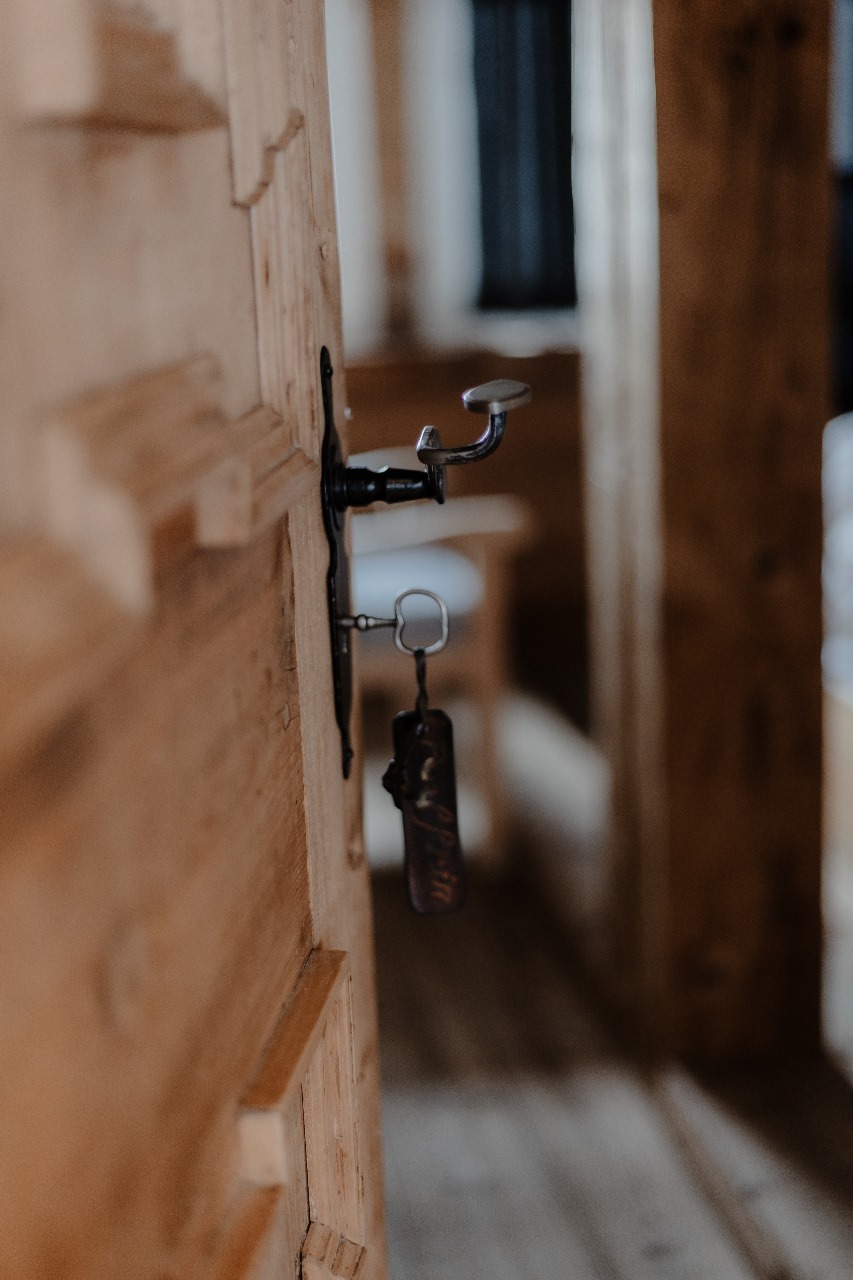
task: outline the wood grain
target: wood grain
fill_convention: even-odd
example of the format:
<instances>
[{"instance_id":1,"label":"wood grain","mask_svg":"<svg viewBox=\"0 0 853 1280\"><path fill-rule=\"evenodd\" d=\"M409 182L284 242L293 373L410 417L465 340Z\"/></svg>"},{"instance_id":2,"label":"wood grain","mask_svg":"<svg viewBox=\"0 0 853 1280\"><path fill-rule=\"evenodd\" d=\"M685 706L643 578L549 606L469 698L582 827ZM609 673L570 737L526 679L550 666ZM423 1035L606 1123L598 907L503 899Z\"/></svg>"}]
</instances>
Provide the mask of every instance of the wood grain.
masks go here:
<instances>
[{"instance_id":1,"label":"wood grain","mask_svg":"<svg viewBox=\"0 0 853 1280\"><path fill-rule=\"evenodd\" d=\"M279 414L289 430L292 442L314 459L318 456L315 425L319 415L319 348L316 313L313 295L301 309L292 305L301 281L311 276L317 251L312 223L307 133L299 133L285 151L276 152L270 185L262 199L250 209L255 261L255 284L263 402Z\"/></svg>"},{"instance_id":2,"label":"wood grain","mask_svg":"<svg viewBox=\"0 0 853 1280\"><path fill-rule=\"evenodd\" d=\"M426 931L408 908L400 876L377 881L376 909L383 1044L385 1140L391 1261L394 1273L416 1280L444 1274L511 1280L517 1276L571 1276L573 1280L672 1280L683 1277L755 1279L673 1141L643 1076L622 1056L588 997L587 986L549 902L526 878L472 877L466 912Z\"/></svg>"},{"instance_id":3,"label":"wood grain","mask_svg":"<svg viewBox=\"0 0 853 1280\"><path fill-rule=\"evenodd\" d=\"M264 77L305 120L277 156L279 176L250 209L235 205L229 132L166 118L161 72L225 104L220 0L152 0L156 38L122 43L110 65L109 102L93 96L101 65L90 16L114 15L123 41L137 6L35 3L0 6L0 189L5 234L0 243L0 357L5 388L0 417L0 561L8 617L0 629L0 691L9 716L2 729L0 910L5 998L0 1009L0 1102L9 1119L0 1137L0 1274L12 1280L147 1278L209 1280L219 1264L236 1280L296 1279L309 1220L306 1139L301 1089L264 1124L265 1165L239 1105L314 947L348 952L352 977L346 1031L317 1041L325 1072L348 1074L333 1100L349 1153L356 1110L367 1128L338 1190L332 1117L311 1114L312 1166L343 1231L361 1212L373 1277L385 1277L369 888L358 846L359 810L340 777L325 616L326 545L313 478L321 435L318 328L339 360L340 332L322 12L308 0L273 6L281 40L258 22L239 74ZM16 96L17 18L35 33L42 88L56 75L56 111L27 113ZM287 248L258 276L251 218L265 204L268 244ZM272 297L277 328L258 339ZM209 520L223 546L198 545ZM239 493L222 495L226 473Z\"/></svg>"},{"instance_id":4,"label":"wood grain","mask_svg":"<svg viewBox=\"0 0 853 1280\"><path fill-rule=\"evenodd\" d=\"M97 696L61 726L26 772L11 774L3 788L5 850L0 892L8 981L22 994L5 1015L0 1071L4 1096L16 1099L2 1138L3 1225L0 1267L8 1276L49 1274L57 1248L81 1276L103 1269L143 1276L153 1251L185 1259L217 1225L230 1189L233 1108L280 1010L282 992L292 988L311 947L311 923L303 848L305 815L291 798L301 790L298 693L286 661L288 616L282 616L280 543L274 534L256 543L250 561L188 554L161 593L157 622L142 645L101 684ZM133 1191L110 1216L103 1216L104 1200L118 1195L126 1159L140 1172ZM52 1209L20 1230L35 1196ZM61 1194L71 1177L76 1190L72 1201Z\"/></svg>"},{"instance_id":5,"label":"wood grain","mask_svg":"<svg viewBox=\"0 0 853 1280\"><path fill-rule=\"evenodd\" d=\"M312 1219L334 1224L347 1239L364 1242L365 1228L359 1150L359 1118L354 1084L352 995L349 981L345 979L337 1000L332 1004L319 1047L309 1065L303 1086L303 1107L310 1210Z\"/></svg>"},{"instance_id":6,"label":"wood grain","mask_svg":"<svg viewBox=\"0 0 853 1280\"><path fill-rule=\"evenodd\" d=\"M663 629L668 681L666 752L670 854L674 1023L684 1048L711 1056L740 1052L788 1054L816 1048L820 1037L821 683L821 437L827 415L829 186L826 175L828 3L805 0L795 7L729 7L723 16L711 3L658 11L655 32L659 63L658 88L661 225L661 444L663 452L666 571ZM696 51L703 46L715 52L702 65L709 89L699 109L690 83L699 71ZM692 58L683 58L688 29ZM710 264L725 260L723 275Z\"/></svg>"},{"instance_id":7,"label":"wood grain","mask_svg":"<svg viewBox=\"0 0 853 1280\"><path fill-rule=\"evenodd\" d=\"M8 142L4 164L14 180L4 188L5 222L10 231L0 254L0 271L17 304L0 317L0 351L8 397L4 412L0 507L3 524L31 529L43 521L42 476L33 459L34 436L56 408L210 353L221 371L221 409L228 421L238 419L260 404L248 214L229 203L228 140L223 130L186 137L110 136L71 130L20 130L5 122L0 133ZM211 197L216 190L226 193L221 201Z\"/></svg>"},{"instance_id":8,"label":"wood grain","mask_svg":"<svg viewBox=\"0 0 853 1280\"><path fill-rule=\"evenodd\" d=\"M223 7L230 121L231 127L234 201L247 207L259 200L272 180L276 152L284 150L304 123L304 115L293 104L293 88L290 78L284 70L288 61L285 7L272 0L226 0ZM258 40L258 30L263 31L264 39Z\"/></svg>"},{"instance_id":9,"label":"wood grain","mask_svg":"<svg viewBox=\"0 0 853 1280\"><path fill-rule=\"evenodd\" d=\"M853 1213L850 1200L849 1153L851 1118L850 1086L824 1064L789 1072L774 1072L763 1079L756 1073L707 1082L672 1067L659 1074L655 1088L665 1116L697 1177L762 1280L804 1280L808 1275L844 1276L853 1246Z\"/></svg>"},{"instance_id":10,"label":"wood grain","mask_svg":"<svg viewBox=\"0 0 853 1280\"><path fill-rule=\"evenodd\" d=\"M346 953L315 950L310 957L289 1002L283 1011L273 1036L266 1048L258 1073L243 1096L243 1106L252 1109L282 1107L287 1103L293 1090L301 1085L325 1032L326 1024L349 979L349 965Z\"/></svg>"},{"instance_id":11,"label":"wood grain","mask_svg":"<svg viewBox=\"0 0 853 1280\"><path fill-rule=\"evenodd\" d=\"M618 9L578 7L579 258L582 301L595 720L615 781L615 832L608 908L615 919L610 981L653 1045L707 1058L812 1052L818 1044L820 996L821 605L820 441L827 410L827 3L811 0L790 5L637 0Z\"/></svg>"},{"instance_id":12,"label":"wood grain","mask_svg":"<svg viewBox=\"0 0 853 1280\"><path fill-rule=\"evenodd\" d=\"M382 1185L366 1172L381 1169L381 1131L378 1098L379 1065L377 1039L374 956L372 942L372 898L362 834L360 787L332 790L340 784L340 739L336 736L328 654L315 640L326 628L325 576L328 558L319 537L323 522L317 495L297 505L287 518L294 570L297 671L303 708L310 704L311 712L300 717L305 777L311 899L316 938L325 947L347 951L350 960L353 1017L351 1046L358 1122L358 1163L366 1175L357 1188L358 1210L347 1204L347 1214L363 1226L363 1234L328 1215L322 1219L367 1246L369 1275L383 1277L387 1270ZM338 421L342 423L342 388L340 379L335 386ZM332 1200L335 1181L327 1182ZM342 1129L342 1141L350 1141Z\"/></svg>"},{"instance_id":13,"label":"wood grain","mask_svg":"<svg viewBox=\"0 0 853 1280\"><path fill-rule=\"evenodd\" d=\"M329 1280L333 1277L337 1280L359 1280L365 1273L366 1252L364 1248L350 1241L331 1228L317 1221L313 1221L306 1236L302 1252L302 1267L305 1280Z\"/></svg>"},{"instance_id":14,"label":"wood grain","mask_svg":"<svg viewBox=\"0 0 853 1280\"><path fill-rule=\"evenodd\" d=\"M690 1079L675 1070L662 1076L657 1083L656 1095L677 1143L687 1162L737 1242L744 1257L761 1280L798 1280L799 1272L784 1255L782 1247L744 1203L731 1183L726 1171L717 1162L691 1121L689 1110L684 1104L684 1095L693 1089Z\"/></svg>"}]
</instances>

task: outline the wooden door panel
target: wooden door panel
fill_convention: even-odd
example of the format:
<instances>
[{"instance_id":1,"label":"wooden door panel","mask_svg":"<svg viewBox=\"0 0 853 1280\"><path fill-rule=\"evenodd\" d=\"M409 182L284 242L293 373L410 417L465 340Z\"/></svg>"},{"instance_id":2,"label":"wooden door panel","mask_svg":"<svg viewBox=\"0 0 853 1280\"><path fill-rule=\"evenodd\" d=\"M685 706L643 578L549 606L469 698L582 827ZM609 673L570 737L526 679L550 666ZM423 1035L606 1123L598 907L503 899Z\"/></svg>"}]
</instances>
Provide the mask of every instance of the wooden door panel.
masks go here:
<instances>
[{"instance_id":1,"label":"wooden door panel","mask_svg":"<svg viewBox=\"0 0 853 1280\"><path fill-rule=\"evenodd\" d=\"M219 23L214 8L203 0L177 5L165 0L149 0L144 11L130 0L68 0L61 6L50 0L32 0L14 9L12 27L15 56L14 86L17 105L24 116L39 121L88 124L150 132L188 132L213 127L223 122Z\"/></svg>"},{"instance_id":2,"label":"wooden door panel","mask_svg":"<svg viewBox=\"0 0 853 1280\"><path fill-rule=\"evenodd\" d=\"M0 576L5 608L0 624L0 1097L0 1272L5 1278L263 1280L297 1275L303 1258L343 1280L384 1274L370 909L356 779L344 787L333 708L325 599L327 551L319 505L320 345L341 351L322 15L314 0L261 0L241 6L213 0L157 0L153 25L136 7L88 0L2 0L0 17L0 199L5 234L0 242ZM289 1068L263 1103L256 1090L283 1045ZM293 1020L307 989L310 1018ZM317 1004L316 973L331 975Z\"/></svg>"},{"instance_id":3,"label":"wooden door panel","mask_svg":"<svg viewBox=\"0 0 853 1280\"><path fill-rule=\"evenodd\" d=\"M0 489L7 518L19 523L35 521L39 505L38 474L29 455L35 421L45 422L82 394L110 393L124 381L203 356L214 359L221 373L222 410L233 421L260 404L249 215L229 203L230 171L227 134L224 129L188 137L140 137L124 132L58 127L16 128L4 152L4 172L15 173L14 189L4 191L3 223L9 234L3 253L5 290L15 301L0 317L0 368L10 396L3 408L6 463L0 470Z\"/></svg>"},{"instance_id":4,"label":"wooden door panel","mask_svg":"<svg viewBox=\"0 0 853 1280\"><path fill-rule=\"evenodd\" d=\"M5 982L15 994L0 1044L0 1078L15 1102L2 1141L3 1254L32 1190L20 1178L21 1163L36 1163L40 1192L58 1204L68 1183L75 1185L73 1233L88 1253L99 1225L112 1234L116 1222L102 1223L112 1158L128 1159L155 1179L149 1191L173 1207L176 1187L193 1183L193 1164L206 1157L198 1142L211 1126L211 1109L233 1109L281 1005L281 994L293 986L311 946L309 891L304 852L304 813L292 800L301 790L301 745L295 675L286 660L289 643L282 608L280 537L273 533L243 555L189 553L160 593L157 628L97 694L60 724L24 776L13 774L3 798L5 855L0 870L0 896ZM58 1224L48 1217L43 1230L55 1245ZM62 1064L63 1089L54 1088L57 1060Z\"/></svg>"}]
</instances>

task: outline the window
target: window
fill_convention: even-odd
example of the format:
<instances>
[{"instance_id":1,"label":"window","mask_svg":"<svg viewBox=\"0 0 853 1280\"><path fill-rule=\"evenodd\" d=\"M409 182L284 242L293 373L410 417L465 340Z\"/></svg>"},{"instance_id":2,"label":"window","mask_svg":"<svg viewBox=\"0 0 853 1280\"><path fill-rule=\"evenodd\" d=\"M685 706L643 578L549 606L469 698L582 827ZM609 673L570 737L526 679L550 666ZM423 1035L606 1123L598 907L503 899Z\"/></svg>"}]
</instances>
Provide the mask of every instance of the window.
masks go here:
<instances>
[{"instance_id":1,"label":"window","mask_svg":"<svg viewBox=\"0 0 853 1280\"><path fill-rule=\"evenodd\" d=\"M571 180L571 14L569 0L474 0L474 71L477 111L480 184L481 275L479 307L517 309L573 306L576 301L574 262L574 225Z\"/></svg>"}]
</instances>

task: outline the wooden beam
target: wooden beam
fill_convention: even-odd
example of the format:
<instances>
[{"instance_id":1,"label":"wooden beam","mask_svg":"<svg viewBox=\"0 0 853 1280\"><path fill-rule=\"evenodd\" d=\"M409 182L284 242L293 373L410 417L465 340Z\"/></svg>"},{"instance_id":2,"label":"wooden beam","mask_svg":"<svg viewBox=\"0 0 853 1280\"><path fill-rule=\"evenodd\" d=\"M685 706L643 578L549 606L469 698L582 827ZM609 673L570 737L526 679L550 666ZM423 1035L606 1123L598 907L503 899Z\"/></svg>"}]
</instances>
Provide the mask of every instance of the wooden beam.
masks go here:
<instances>
[{"instance_id":1,"label":"wooden beam","mask_svg":"<svg viewBox=\"0 0 853 1280\"><path fill-rule=\"evenodd\" d=\"M379 157L382 240L386 279L386 321L389 338L409 339L414 331L411 235L409 215L408 152L405 123L404 18L401 0L371 0L371 22L374 71L375 119Z\"/></svg>"},{"instance_id":2,"label":"wooden beam","mask_svg":"<svg viewBox=\"0 0 853 1280\"><path fill-rule=\"evenodd\" d=\"M650 1045L708 1058L800 1052L818 1045L820 1008L821 430L826 417L828 212L827 97L827 0L740 0L722 7L709 0L633 0L617 8L581 0L577 15L579 254L583 314L593 670L597 731L615 774L614 842L609 909L613 925L610 977L626 1008L633 1008Z\"/></svg>"}]
</instances>

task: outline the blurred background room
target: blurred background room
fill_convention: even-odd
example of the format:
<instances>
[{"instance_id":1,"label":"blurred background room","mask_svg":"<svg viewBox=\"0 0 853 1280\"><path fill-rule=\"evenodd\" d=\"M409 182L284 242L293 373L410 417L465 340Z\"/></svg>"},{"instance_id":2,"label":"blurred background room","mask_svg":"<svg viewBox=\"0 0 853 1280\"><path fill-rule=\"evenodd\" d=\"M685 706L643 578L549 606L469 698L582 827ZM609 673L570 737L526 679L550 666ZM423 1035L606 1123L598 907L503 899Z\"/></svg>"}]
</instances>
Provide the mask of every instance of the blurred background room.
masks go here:
<instances>
[{"instance_id":1,"label":"blurred background room","mask_svg":"<svg viewBox=\"0 0 853 1280\"><path fill-rule=\"evenodd\" d=\"M814 1277L853 1277L853 521L852 349L853 2L836 0L830 31L824 6L619 4L558 0L326 0L351 449L372 465L417 465L413 445L427 423L454 445L474 434L458 398L467 387L501 376L531 384L534 402L511 416L502 449L481 466L449 468L447 506L376 507L353 518L355 609L387 616L399 590L427 586L448 600L451 643L428 667L430 696L454 717L462 839L470 871L469 905L453 919L416 919L404 902L400 816L381 786L393 714L414 704L413 667L380 636L361 636L366 842L374 874L392 1276Z\"/></svg>"}]
</instances>

